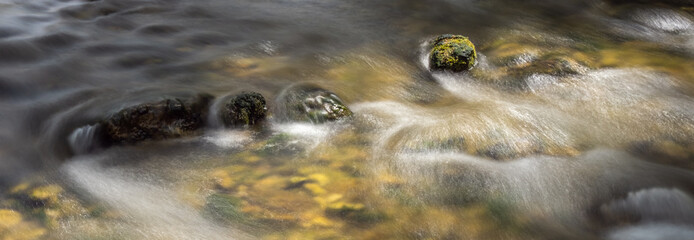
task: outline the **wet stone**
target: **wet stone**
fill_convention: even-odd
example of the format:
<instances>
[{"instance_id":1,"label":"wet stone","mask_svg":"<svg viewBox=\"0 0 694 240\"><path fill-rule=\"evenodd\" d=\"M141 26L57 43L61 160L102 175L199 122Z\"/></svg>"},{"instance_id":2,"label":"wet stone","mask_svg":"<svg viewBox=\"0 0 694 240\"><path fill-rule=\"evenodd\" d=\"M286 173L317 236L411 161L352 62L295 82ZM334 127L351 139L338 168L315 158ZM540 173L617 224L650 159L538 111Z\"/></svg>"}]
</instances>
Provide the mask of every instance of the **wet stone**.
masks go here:
<instances>
[{"instance_id":1,"label":"wet stone","mask_svg":"<svg viewBox=\"0 0 694 240\"><path fill-rule=\"evenodd\" d=\"M303 122L322 123L330 121L335 121L352 115L352 113L337 95L329 91L312 84L299 84L286 89L281 93L276 102L277 109L276 111L277 119L281 121L294 121Z\"/></svg>"},{"instance_id":2,"label":"wet stone","mask_svg":"<svg viewBox=\"0 0 694 240\"><path fill-rule=\"evenodd\" d=\"M151 139L163 139L172 138L190 135L203 126L206 118L208 106L213 96L206 94L198 94L197 96L183 100L177 98L173 98L151 103L144 103L121 110L101 123L105 127L106 139L113 143L133 143Z\"/></svg>"},{"instance_id":3,"label":"wet stone","mask_svg":"<svg viewBox=\"0 0 694 240\"><path fill-rule=\"evenodd\" d=\"M459 72L469 70L475 65L477 56L476 51L474 46L466 36L446 34L438 37L434 40L430 54L429 61L429 67L433 70L446 70L455 72Z\"/></svg>"},{"instance_id":4,"label":"wet stone","mask_svg":"<svg viewBox=\"0 0 694 240\"><path fill-rule=\"evenodd\" d=\"M254 92L242 92L242 93L232 96L224 100L224 104L220 110L221 119L226 127L252 126L257 124L264 120L267 114L267 110L265 98L260 93Z\"/></svg>"}]
</instances>

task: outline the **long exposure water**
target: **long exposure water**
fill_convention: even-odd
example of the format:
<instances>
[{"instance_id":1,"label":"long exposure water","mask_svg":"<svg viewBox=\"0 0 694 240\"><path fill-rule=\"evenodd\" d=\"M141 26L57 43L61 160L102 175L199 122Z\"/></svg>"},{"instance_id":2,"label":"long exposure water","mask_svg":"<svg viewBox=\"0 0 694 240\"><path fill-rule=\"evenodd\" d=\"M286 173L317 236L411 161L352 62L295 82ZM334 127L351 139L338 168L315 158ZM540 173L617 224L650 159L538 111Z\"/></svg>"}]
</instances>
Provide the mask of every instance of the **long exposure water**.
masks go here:
<instances>
[{"instance_id":1,"label":"long exposure water","mask_svg":"<svg viewBox=\"0 0 694 240\"><path fill-rule=\"evenodd\" d=\"M0 0L0 239L613 239L694 239L694 9L691 1L555 1L471 0L393 1L283 0ZM175 97L184 99L201 92L215 96L203 129L185 137L109 146L100 143L98 122L134 105ZM307 82L336 93L353 113L353 117L325 123L286 121L282 117L285 89ZM475 68L461 74L428 69L430 40L441 34L465 34L476 46L478 57ZM254 127L224 128L218 110L226 97L244 91L260 92L267 101L268 119Z\"/></svg>"}]
</instances>

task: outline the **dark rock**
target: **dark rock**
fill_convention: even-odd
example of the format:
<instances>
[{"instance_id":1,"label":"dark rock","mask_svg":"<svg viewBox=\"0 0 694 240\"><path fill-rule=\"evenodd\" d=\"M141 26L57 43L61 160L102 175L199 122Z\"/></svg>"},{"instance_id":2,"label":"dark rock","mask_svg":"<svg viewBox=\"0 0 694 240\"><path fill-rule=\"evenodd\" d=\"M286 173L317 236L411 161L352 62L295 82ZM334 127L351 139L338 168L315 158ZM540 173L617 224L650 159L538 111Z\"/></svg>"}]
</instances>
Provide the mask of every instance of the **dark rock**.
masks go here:
<instances>
[{"instance_id":1,"label":"dark rock","mask_svg":"<svg viewBox=\"0 0 694 240\"><path fill-rule=\"evenodd\" d=\"M221 119L225 126L230 127L255 125L265 119L267 112L266 102L264 98L261 94L254 92L243 92L241 93L230 97L224 100L224 104L220 110Z\"/></svg>"},{"instance_id":2,"label":"dark rock","mask_svg":"<svg viewBox=\"0 0 694 240\"><path fill-rule=\"evenodd\" d=\"M189 99L183 100L176 98L168 99L153 103L144 103L124 109L113 115L101 123L104 128L104 132L106 140L111 143L134 143L151 139L155 140L179 137L183 136L190 135L203 126L206 118L209 103L213 97L208 94L200 94Z\"/></svg>"},{"instance_id":3,"label":"dark rock","mask_svg":"<svg viewBox=\"0 0 694 240\"><path fill-rule=\"evenodd\" d=\"M277 119L281 121L299 121L317 123L321 123L338 120L352 115L352 113L337 95L329 91L312 84L299 84L284 90L277 99L276 104L277 108L276 111Z\"/></svg>"},{"instance_id":4,"label":"dark rock","mask_svg":"<svg viewBox=\"0 0 694 240\"><path fill-rule=\"evenodd\" d=\"M460 35L455 35L445 34L436 38L433 43L429 59L429 67L433 70L447 70L455 72L465 71L470 69L474 66L477 57L475 47L469 40L467 37Z\"/></svg>"}]
</instances>

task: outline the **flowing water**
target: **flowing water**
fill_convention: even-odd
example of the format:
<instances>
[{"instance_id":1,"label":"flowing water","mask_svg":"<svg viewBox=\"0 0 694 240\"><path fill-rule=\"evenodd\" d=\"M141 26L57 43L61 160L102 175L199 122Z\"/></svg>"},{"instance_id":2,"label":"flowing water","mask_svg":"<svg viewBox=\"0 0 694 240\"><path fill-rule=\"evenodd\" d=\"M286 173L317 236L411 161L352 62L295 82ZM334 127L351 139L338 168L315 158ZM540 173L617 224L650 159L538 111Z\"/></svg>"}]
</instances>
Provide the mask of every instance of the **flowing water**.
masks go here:
<instances>
[{"instance_id":1,"label":"flowing water","mask_svg":"<svg viewBox=\"0 0 694 240\"><path fill-rule=\"evenodd\" d=\"M644 4L598 1L519 1L503 0L367 1L307 0L293 1L199 0L0 0L0 239L615 239L694 239L694 7L686 1ZM269 119L256 128L223 129L217 111L221 100L212 103L205 129L197 136L99 148L95 123L124 108L141 103L205 92L221 98L242 91L259 91L268 101ZM272 118L277 95L295 83L313 83L338 94L355 115L350 118L322 124L282 122ZM429 40L442 33L466 34L477 47L478 63L466 73L431 72L427 65ZM540 62L561 58L560 66Z\"/></svg>"}]
</instances>

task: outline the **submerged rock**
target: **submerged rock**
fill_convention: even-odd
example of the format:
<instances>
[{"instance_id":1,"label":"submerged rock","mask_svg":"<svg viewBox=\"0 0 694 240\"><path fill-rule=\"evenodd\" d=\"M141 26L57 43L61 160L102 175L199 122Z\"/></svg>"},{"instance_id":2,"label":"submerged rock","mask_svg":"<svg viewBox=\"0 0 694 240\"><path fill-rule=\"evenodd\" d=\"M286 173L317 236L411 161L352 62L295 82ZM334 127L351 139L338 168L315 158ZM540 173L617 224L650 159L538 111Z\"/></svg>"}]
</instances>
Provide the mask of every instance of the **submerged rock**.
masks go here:
<instances>
[{"instance_id":1,"label":"submerged rock","mask_svg":"<svg viewBox=\"0 0 694 240\"><path fill-rule=\"evenodd\" d=\"M544 74L556 76L562 76L576 74L581 74L586 72L587 68L570 58L565 56L544 56L532 61L526 65L511 67L508 70L509 74L514 77L526 77L535 74Z\"/></svg>"},{"instance_id":2,"label":"submerged rock","mask_svg":"<svg viewBox=\"0 0 694 240\"><path fill-rule=\"evenodd\" d=\"M429 67L433 70L447 70L457 72L465 71L470 69L474 66L477 57L475 47L466 36L458 35L445 34L436 38L433 43L433 47L430 53L429 62Z\"/></svg>"},{"instance_id":3,"label":"submerged rock","mask_svg":"<svg viewBox=\"0 0 694 240\"><path fill-rule=\"evenodd\" d=\"M194 97L183 100L176 98L163 100L158 102L141 104L126 108L108 118L100 123L103 127L106 140L111 143L136 143L144 140L155 139L153 140L172 138L190 135L203 126L206 118L209 103L213 97L208 94L199 94Z\"/></svg>"},{"instance_id":4,"label":"submerged rock","mask_svg":"<svg viewBox=\"0 0 694 240\"><path fill-rule=\"evenodd\" d=\"M341 218L349 222L357 224L373 224L373 223L382 221L387 217L383 213L371 210L367 208L362 204L356 203L335 202L327 206L325 210L325 214L330 217Z\"/></svg>"},{"instance_id":5,"label":"submerged rock","mask_svg":"<svg viewBox=\"0 0 694 240\"><path fill-rule=\"evenodd\" d=\"M241 200L233 196L226 194L215 193L211 195L206 198L206 202L204 206L204 210L207 215L218 221L226 223L244 223L248 221L247 217L244 214L241 210Z\"/></svg>"},{"instance_id":6,"label":"submerged rock","mask_svg":"<svg viewBox=\"0 0 694 240\"><path fill-rule=\"evenodd\" d=\"M224 100L224 103L220 110L221 118L225 126L229 127L254 125L265 119L267 112L266 102L264 97L260 94L255 92L242 92L242 93L232 96Z\"/></svg>"},{"instance_id":7,"label":"submerged rock","mask_svg":"<svg viewBox=\"0 0 694 240\"><path fill-rule=\"evenodd\" d=\"M317 123L321 123L338 120L352 115L352 113L337 95L327 90L312 84L299 84L284 90L277 99L276 104L277 107L276 112L277 118L281 121L299 121Z\"/></svg>"}]
</instances>

